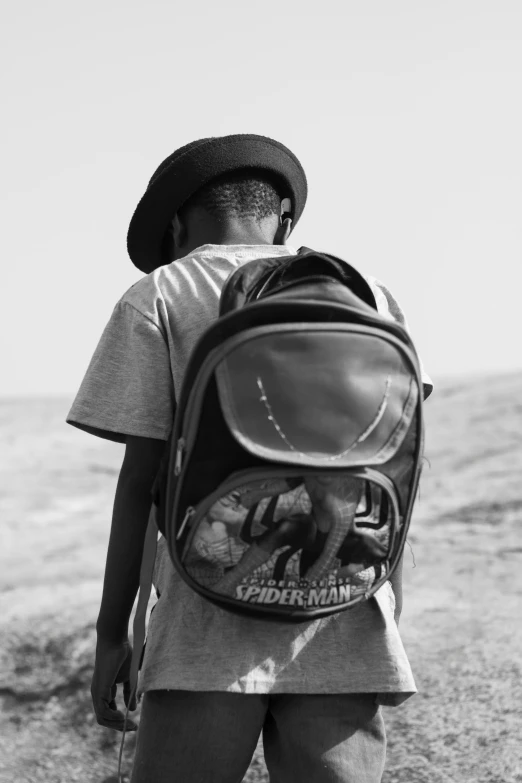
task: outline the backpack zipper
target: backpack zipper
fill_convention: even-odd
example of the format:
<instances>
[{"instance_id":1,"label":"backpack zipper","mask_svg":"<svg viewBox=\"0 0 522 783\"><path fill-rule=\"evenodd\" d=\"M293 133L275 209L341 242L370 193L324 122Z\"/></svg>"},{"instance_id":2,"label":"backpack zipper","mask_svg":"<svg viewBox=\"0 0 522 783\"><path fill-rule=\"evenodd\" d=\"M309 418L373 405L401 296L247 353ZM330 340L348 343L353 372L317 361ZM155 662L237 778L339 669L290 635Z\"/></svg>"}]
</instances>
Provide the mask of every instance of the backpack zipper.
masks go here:
<instances>
[{"instance_id":1,"label":"backpack zipper","mask_svg":"<svg viewBox=\"0 0 522 783\"><path fill-rule=\"evenodd\" d=\"M174 470L174 474L176 477L180 475L181 471L183 458L183 454L185 447L186 442L184 437L180 437L177 443L176 449L176 453Z\"/></svg>"},{"instance_id":2,"label":"backpack zipper","mask_svg":"<svg viewBox=\"0 0 522 783\"><path fill-rule=\"evenodd\" d=\"M195 513L196 511L195 507L189 506L186 511L185 515L180 526L177 536L178 539L182 534L186 526Z\"/></svg>"}]
</instances>

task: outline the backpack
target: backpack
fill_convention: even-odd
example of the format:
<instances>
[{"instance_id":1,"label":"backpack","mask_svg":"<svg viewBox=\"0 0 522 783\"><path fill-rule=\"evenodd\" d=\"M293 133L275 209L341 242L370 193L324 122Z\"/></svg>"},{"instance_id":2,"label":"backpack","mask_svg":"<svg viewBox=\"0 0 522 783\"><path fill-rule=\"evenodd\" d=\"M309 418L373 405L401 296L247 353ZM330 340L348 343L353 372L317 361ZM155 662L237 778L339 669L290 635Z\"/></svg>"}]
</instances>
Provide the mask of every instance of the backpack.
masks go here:
<instances>
[{"instance_id":1,"label":"backpack","mask_svg":"<svg viewBox=\"0 0 522 783\"><path fill-rule=\"evenodd\" d=\"M370 597L389 579L402 554L419 480L423 447L422 390L418 358L410 338L401 326L379 314L371 287L352 266L334 257L302 248L297 256L257 259L233 271L222 291L218 318L202 335L191 356L179 399L169 457L162 473L163 491L159 491L158 527L165 536L172 562L188 585L208 600L230 611L285 621L302 621L344 610Z\"/></svg>"}]
</instances>

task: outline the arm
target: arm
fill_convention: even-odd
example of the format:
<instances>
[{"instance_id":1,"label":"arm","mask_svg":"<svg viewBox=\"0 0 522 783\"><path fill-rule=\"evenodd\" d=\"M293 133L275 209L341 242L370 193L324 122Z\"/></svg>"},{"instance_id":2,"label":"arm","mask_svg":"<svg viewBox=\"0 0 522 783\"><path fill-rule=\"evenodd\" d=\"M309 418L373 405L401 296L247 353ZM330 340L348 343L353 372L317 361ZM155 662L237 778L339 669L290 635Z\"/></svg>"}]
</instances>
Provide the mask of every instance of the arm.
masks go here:
<instances>
[{"instance_id":1,"label":"arm","mask_svg":"<svg viewBox=\"0 0 522 783\"><path fill-rule=\"evenodd\" d=\"M130 700L130 685L129 681L131 650L128 640L128 623L139 584L139 576L145 535L152 498L151 490L165 446L172 429L175 400L166 327L159 316L161 293L136 284L117 304L99 342L67 418L70 424L97 435L127 444L117 487L106 565L102 600L96 628L98 633L95 664L91 692L99 724L122 730L123 715L116 707L117 683L122 683L126 705Z\"/></svg>"},{"instance_id":2,"label":"arm","mask_svg":"<svg viewBox=\"0 0 522 783\"><path fill-rule=\"evenodd\" d=\"M97 634L96 658L91 691L95 711L99 725L122 730L125 716L116 708L115 697L118 683L123 683L125 704L129 704L130 692L129 679L132 650L128 641L128 623L138 588L144 539L152 500L151 491L165 446L165 441L154 439L128 436L125 454L117 485L107 557L101 606L96 626ZM136 729L136 724L128 721L127 730ZM134 700L129 709L136 709Z\"/></svg>"},{"instance_id":3,"label":"arm","mask_svg":"<svg viewBox=\"0 0 522 783\"><path fill-rule=\"evenodd\" d=\"M151 504L151 489L157 474L165 446L165 441L154 439L128 436L125 454L117 485L107 557L101 606L96 627L98 635L116 644L127 640L129 619L138 588L143 545Z\"/></svg>"}]
</instances>

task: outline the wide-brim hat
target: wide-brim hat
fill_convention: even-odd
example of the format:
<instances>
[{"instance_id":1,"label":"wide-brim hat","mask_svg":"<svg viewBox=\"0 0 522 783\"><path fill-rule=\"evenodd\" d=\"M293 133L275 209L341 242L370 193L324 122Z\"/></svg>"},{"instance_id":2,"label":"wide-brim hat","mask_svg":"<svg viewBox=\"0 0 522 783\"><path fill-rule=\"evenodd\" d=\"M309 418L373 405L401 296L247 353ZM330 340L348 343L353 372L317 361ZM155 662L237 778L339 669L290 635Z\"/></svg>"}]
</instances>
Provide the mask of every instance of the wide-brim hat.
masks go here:
<instances>
[{"instance_id":1,"label":"wide-brim hat","mask_svg":"<svg viewBox=\"0 0 522 783\"><path fill-rule=\"evenodd\" d=\"M130 223L127 239L127 247L131 260L142 272L149 273L158 267L172 261L166 256L164 239L168 226L179 209L196 191L215 178L225 174L252 168L263 170L280 186L282 198L291 198L291 209L288 216L292 218L293 226L297 223L305 206L307 195L307 182L303 168L295 155L284 145L267 137L251 134L239 134L194 141L177 150L162 162L153 175L146 190L135 211Z\"/></svg>"}]
</instances>

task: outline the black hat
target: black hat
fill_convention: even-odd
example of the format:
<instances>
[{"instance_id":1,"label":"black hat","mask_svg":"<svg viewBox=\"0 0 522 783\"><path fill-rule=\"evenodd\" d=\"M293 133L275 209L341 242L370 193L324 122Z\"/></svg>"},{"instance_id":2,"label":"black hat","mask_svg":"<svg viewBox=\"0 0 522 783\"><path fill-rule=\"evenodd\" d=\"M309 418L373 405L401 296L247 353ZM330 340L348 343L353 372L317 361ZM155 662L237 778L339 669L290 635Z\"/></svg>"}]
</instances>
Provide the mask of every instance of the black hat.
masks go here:
<instances>
[{"instance_id":1,"label":"black hat","mask_svg":"<svg viewBox=\"0 0 522 783\"><path fill-rule=\"evenodd\" d=\"M171 259L166 258L162 250L164 237L169 224L178 210L196 191L218 176L239 170L252 168L266 170L282 185L283 197L291 198L291 209L289 214L295 226L301 215L307 198L307 183L304 171L299 161L293 153L281 143L266 137L250 134L239 134L194 141L177 150L162 162L151 178L147 189L136 209L130 223L127 239L127 247L131 260L142 272L149 273L161 265L170 263Z\"/></svg>"}]
</instances>

